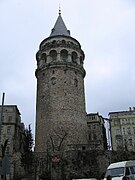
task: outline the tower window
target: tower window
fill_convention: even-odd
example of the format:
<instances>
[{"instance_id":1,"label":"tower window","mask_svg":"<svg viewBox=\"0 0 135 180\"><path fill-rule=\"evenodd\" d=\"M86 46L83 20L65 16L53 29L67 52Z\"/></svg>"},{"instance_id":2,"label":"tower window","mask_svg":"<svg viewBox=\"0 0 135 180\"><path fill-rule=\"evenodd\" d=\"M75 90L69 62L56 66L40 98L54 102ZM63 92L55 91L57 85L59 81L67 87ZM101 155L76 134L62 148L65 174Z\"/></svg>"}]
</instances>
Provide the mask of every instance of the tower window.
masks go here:
<instances>
[{"instance_id":1,"label":"tower window","mask_svg":"<svg viewBox=\"0 0 135 180\"><path fill-rule=\"evenodd\" d=\"M54 77L52 77L51 80L52 85L55 85L56 83L56 78Z\"/></svg>"},{"instance_id":2,"label":"tower window","mask_svg":"<svg viewBox=\"0 0 135 180\"><path fill-rule=\"evenodd\" d=\"M45 64L47 59L46 57L46 53L44 53L41 55L41 59L44 60Z\"/></svg>"},{"instance_id":3,"label":"tower window","mask_svg":"<svg viewBox=\"0 0 135 180\"><path fill-rule=\"evenodd\" d=\"M76 79L74 79L74 83L75 87L78 87L78 80Z\"/></svg>"},{"instance_id":4,"label":"tower window","mask_svg":"<svg viewBox=\"0 0 135 180\"><path fill-rule=\"evenodd\" d=\"M72 52L72 62L77 63L77 53L76 52Z\"/></svg>"},{"instance_id":5,"label":"tower window","mask_svg":"<svg viewBox=\"0 0 135 180\"><path fill-rule=\"evenodd\" d=\"M56 60L57 58L57 52L55 50L51 50L50 53L50 57L53 59L51 60Z\"/></svg>"},{"instance_id":6,"label":"tower window","mask_svg":"<svg viewBox=\"0 0 135 180\"><path fill-rule=\"evenodd\" d=\"M5 120L4 116L2 116L2 120L0 121L4 122L4 118Z\"/></svg>"},{"instance_id":7,"label":"tower window","mask_svg":"<svg viewBox=\"0 0 135 180\"><path fill-rule=\"evenodd\" d=\"M51 42L53 43L51 44L56 44L56 40L55 40Z\"/></svg>"},{"instance_id":8,"label":"tower window","mask_svg":"<svg viewBox=\"0 0 135 180\"><path fill-rule=\"evenodd\" d=\"M13 121L12 120L12 116L9 116L8 119L9 122Z\"/></svg>"},{"instance_id":9,"label":"tower window","mask_svg":"<svg viewBox=\"0 0 135 180\"><path fill-rule=\"evenodd\" d=\"M11 126L8 126L7 129L7 134L10 135L11 133Z\"/></svg>"},{"instance_id":10,"label":"tower window","mask_svg":"<svg viewBox=\"0 0 135 180\"><path fill-rule=\"evenodd\" d=\"M65 40L62 40L62 44L65 44L66 43Z\"/></svg>"},{"instance_id":11,"label":"tower window","mask_svg":"<svg viewBox=\"0 0 135 180\"><path fill-rule=\"evenodd\" d=\"M61 50L60 54L62 61L63 59L65 62L68 57L68 51L64 49L62 50Z\"/></svg>"}]
</instances>

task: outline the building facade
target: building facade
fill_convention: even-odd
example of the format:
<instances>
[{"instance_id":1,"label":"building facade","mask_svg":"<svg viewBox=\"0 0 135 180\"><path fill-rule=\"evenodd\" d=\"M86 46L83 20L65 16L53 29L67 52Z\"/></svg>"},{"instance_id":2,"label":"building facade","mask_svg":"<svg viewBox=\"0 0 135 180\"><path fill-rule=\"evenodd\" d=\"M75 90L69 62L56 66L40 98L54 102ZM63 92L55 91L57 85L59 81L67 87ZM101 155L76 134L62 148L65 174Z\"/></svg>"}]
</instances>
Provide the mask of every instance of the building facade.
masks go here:
<instances>
[{"instance_id":1,"label":"building facade","mask_svg":"<svg viewBox=\"0 0 135 180\"><path fill-rule=\"evenodd\" d=\"M66 27L62 18L61 13L59 15L50 35L50 36L42 41L36 56L37 62L36 76L37 80L36 120L36 127L35 148L36 152L46 152L48 149L53 151L57 151L63 148L67 149L73 145L83 145L88 143L88 131L86 119L85 99L84 88L84 83L85 71L83 66L84 58L84 53L79 42L70 35L70 31Z\"/></svg>"},{"instance_id":2,"label":"building facade","mask_svg":"<svg viewBox=\"0 0 135 180\"><path fill-rule=\"evenodd\" d=\"M24 125L21 121L20 113L16 105L4 105L3 110L3 114L1 127L1 131L0 140L1 144L4 144L5 140L8 139L8 144L6 149L6 153L9 154L13 154L15 152L20 151L21 143L21 137L22 139L21 133L23 129L24 131ZM1 106L0 105L0 110L1 110ZM0 116L1 114L1 112L0 111Z\"/></svg>"},{"instance_id":3,"label":"building facade","mask_svg":"<svg viewBox=\"0 0 135 180\"><path fill-rule=\"evenodd\" d=\"M7 177L8 179L13 178L14 174L16 173L20 173L21 165L21 152L23 151L22 142L24 128L24 124L21 122L21 118L19 110L16 105L5 105L4 104L3 109L1 105L0 108L0 116L1 118L2 117L1 121L0 141L0 142L3 147L5 143L7 140L6 150L5 148L5 153L9 160L10 164L10 173ZM2 154L2 148L0 148L0 161L3 159ZM1 111L2 112L2 116L1 115ZM4 110L1 110L2 109Z\"/></svg>"},{"instance_id":4,"label":"building facade","mask_svg":"<svg viewBox=\"0 0 135 180\"><path fill-rule=\"evenodd\" d=\"M121 150L121 149L129 151L135 151L135 107L131 108L130 106L129 111L125 111L111 112L109 113L110 125L110 129L111 139L112 149L116 151L117 150Z\"/></svg>"},{"instance_id":5,"label":"building facade","mask_svg":"<svg viewBox=\"0 0 135 180\"><path fill-rule=\"evenodd\" d=\"M89 149L93 149L104 150L106 147L107 149L107 145L105 148L105 143L107 143L106 138L106 134L104 124L104 118L100 115L98 114L100 113L91 113L87 114L87 123L89 130L89 145L91 148Z\"/></svg>"}]
</instances>

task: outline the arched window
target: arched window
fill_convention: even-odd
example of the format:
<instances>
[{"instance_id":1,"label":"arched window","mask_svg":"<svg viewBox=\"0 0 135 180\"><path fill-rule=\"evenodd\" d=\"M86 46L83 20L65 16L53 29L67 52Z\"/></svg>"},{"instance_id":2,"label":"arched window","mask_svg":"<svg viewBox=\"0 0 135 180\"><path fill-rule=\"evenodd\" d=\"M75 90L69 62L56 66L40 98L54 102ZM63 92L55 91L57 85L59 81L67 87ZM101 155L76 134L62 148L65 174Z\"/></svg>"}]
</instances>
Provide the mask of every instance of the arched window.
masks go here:
<instances>
[{"instance_id":1,"label":"arched window","mask_svg":"<svg viewBox=\"0 0 135 180\"><path fill-rule=\"evenodd\" d=\"M53 39L52 44L56 44L56 40L54 40Z\"/></svg>"},{"instance_id":2,"label":"arched window","mask_svg":"<svg viewBox=\"0 0 135 180\"><path fill-rule=\"evenodd\" d=\"M45 64L47 59L46 57L46 53L44 53L41 55L41 59L44 60Z\"/></svg>"},{"instance_id":3,"label":"arched window","mask_svg":"<svg viewBox=\"0 0 135 180\"><path fill-rule=\"evenodd\" d=\"M62 44L65 44L67 42L64 40L62 40Z\"/></svg>"},{"instance_id":4,"label":"arched window","mask_svg":"<svg viewBox=\"0 0 135 180\"><path fill-rule=\"evenodd\" d=\"M51 50L49 54L51 55L49 56L53 59L51 60L56 60L57 58L57 52L55 50Z\"/></svg>"},{"instance_id":5,"label":"arched window","mask_svg":"<svg viewBox=\"0 0 135 180\"><path fill-rule=\"evenodd\" d=\"M68 51L64 49L62 51L61 49L60 55L62 60L66 61L68 57Z\"/></svg>"},{"instance_id":6,"label":"arched window","mask_svg":"<svg viewBox=\"0 0 135 180\"><path fill-rule=\"evenodd\" d=\"M74 50L74 52L72 52L72 62L77 63L77 54Z\"/></svg>"}]
</instances>

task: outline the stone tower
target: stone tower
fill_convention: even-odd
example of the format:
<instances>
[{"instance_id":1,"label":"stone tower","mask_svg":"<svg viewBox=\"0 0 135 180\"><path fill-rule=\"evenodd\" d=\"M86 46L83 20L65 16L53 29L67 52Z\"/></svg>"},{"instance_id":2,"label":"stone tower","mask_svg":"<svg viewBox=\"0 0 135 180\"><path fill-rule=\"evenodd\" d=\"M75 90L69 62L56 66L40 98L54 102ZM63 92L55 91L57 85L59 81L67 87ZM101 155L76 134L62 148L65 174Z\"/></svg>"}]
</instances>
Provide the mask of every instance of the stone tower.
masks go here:
<instances>
[{"instance_id":1,"label":"stone tower","mask_svg":"<svg viewBox=\"0 0 135 180\"><path fill-rule=\"evenodd\" d=\"M85 71L83 67L84 56L84 52L82 51L80 43L77 40L70 36L70 31L67 29L61 16L61 14L59 11L59 15L49 37L43 40L40 45L36 56L37 62L36 76L37 80L37 89L36 112L36 137L35 152L46 152L48 148L53 151L57 151L62 149L66 149L73 148L73 146L77 146L82 147L87 144L87 132L86 115L85 104L84 83Z\"/></svg>"}]
</instances>

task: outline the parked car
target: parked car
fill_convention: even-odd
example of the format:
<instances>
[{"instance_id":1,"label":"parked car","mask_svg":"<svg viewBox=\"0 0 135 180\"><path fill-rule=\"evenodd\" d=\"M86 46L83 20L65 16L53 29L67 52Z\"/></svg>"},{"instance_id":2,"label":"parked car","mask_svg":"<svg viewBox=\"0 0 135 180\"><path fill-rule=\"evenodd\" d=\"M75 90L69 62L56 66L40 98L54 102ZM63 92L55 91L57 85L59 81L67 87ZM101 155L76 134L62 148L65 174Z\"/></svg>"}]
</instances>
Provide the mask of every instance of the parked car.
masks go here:
<instances>
[{"instance_id":1,"label":"parked car","mask_svg":"<svg viewBox=\"0 0 135 180\"><path fill-rule=\"evenodd\" d=\"M110 164L106 171L105 175L104 180L106 180L106 178L109 174L112 178L112 180L123 180L121 179L125 176L129 178L129 180L135 180L135 161L133 160L129 160L131 161L124 161Z\"/></svg>"}]
</instances>

